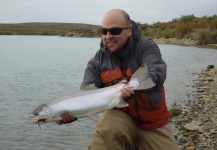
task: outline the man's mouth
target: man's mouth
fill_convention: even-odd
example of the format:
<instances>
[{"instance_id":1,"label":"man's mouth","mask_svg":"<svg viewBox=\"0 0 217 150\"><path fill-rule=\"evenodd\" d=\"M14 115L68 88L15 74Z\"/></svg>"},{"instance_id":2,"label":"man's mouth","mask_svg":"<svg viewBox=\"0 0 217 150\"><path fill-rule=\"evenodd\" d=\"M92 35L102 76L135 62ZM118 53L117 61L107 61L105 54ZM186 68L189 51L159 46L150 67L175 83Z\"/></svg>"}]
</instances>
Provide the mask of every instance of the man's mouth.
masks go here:
<instances>
[{"instance_id":1,"label":"man's mouth","mask_svg":"<svg viewBox=\"0 0 217 150\"><path fill-rule=\"evenodd\" d=\"M117 43L116 41L110 41L105 43L107 44L105 45L109 46L113 45Z\"/></svg>"}]
</instances>

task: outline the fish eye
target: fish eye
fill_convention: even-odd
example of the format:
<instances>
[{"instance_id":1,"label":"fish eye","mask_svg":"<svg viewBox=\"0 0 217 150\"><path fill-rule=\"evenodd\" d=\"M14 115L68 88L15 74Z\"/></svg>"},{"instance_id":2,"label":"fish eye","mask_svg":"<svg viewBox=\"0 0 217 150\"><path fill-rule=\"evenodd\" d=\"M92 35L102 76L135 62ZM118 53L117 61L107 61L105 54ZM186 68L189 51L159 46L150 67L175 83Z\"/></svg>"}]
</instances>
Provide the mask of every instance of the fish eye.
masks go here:
<instances>
[{"instance_id":1,"label":"fish eye","mask_svg":"<svg viewBox=\"0 0 217 150\"><path fill-rule=\"evenodd\" d=\"M39 115L39 112L35 112L34 115L37 116Z\"/></svg>"}]
</instances>

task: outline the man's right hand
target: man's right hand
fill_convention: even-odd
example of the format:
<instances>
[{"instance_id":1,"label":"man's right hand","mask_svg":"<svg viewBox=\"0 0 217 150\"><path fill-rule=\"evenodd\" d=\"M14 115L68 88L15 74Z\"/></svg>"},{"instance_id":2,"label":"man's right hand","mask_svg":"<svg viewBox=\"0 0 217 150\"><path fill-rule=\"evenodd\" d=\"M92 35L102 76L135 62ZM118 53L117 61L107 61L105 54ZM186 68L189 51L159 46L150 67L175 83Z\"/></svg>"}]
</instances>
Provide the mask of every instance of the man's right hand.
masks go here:
<instances>
[{"instance_id":1,"label":"man's right hand","mask_svg":"<svg viewBox=\"0 0 217 150\"><path fill-rule=\"evenodd\" d=\"M123 88L125 89L121 89L121 97L124 99L128 99L126 98L132 97L130 96L136 93L131 89L129 88ZM127 84L128 81L125 79L121 81L122 83Z\"/></svg>"},{"instance_id":2,"label":"man's right hand","mask_svg":"<svg viewBox=\"0 0 217 150\"><path fill-rule=\"evenodd\" d=\"M77 120L77 118L72 115L68 113L62 115L62 120L59 120L55 122L59 125L70 123L73 122Z\"/></svg>"}]
</instances>

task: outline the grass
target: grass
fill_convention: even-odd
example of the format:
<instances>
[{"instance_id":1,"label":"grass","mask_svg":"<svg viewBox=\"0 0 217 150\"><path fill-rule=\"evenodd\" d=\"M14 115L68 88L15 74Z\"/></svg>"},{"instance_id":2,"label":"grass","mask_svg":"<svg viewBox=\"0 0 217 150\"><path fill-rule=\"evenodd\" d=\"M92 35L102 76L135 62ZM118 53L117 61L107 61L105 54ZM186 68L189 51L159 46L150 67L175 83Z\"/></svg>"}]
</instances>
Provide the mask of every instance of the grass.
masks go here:
<instances>
[{"instance_id":1,"label":"grass","mask_svg":"<svg viewBox=\"0 0 217 150\"><path fill-rule=\"evenodd\" d=\"M177 116L182 112L182 109L178 107L174 107L169 109L170 118Z\"/></svg>"}]
</instances>

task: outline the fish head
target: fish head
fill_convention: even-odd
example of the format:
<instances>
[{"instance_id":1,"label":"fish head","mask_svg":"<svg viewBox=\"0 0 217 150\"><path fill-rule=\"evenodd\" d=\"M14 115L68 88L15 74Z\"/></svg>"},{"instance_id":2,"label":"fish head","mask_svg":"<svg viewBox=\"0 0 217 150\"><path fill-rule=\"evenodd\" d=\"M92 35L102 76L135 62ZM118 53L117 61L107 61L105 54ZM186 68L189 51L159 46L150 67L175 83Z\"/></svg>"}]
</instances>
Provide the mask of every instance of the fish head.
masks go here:
<instances>
[{"instance_id":1,"label":"fish head","mask_svg":"<svg viewBox=\"0 0 217 150\"><path fill-rule=\"evenodd\" d=\"M40 121L46 122L52 118L53 116L52 110L49 108L47 104L43 104L39 106L29 114L29 118L31 123L38 123Z\"/></svg>"}]
</instances>

